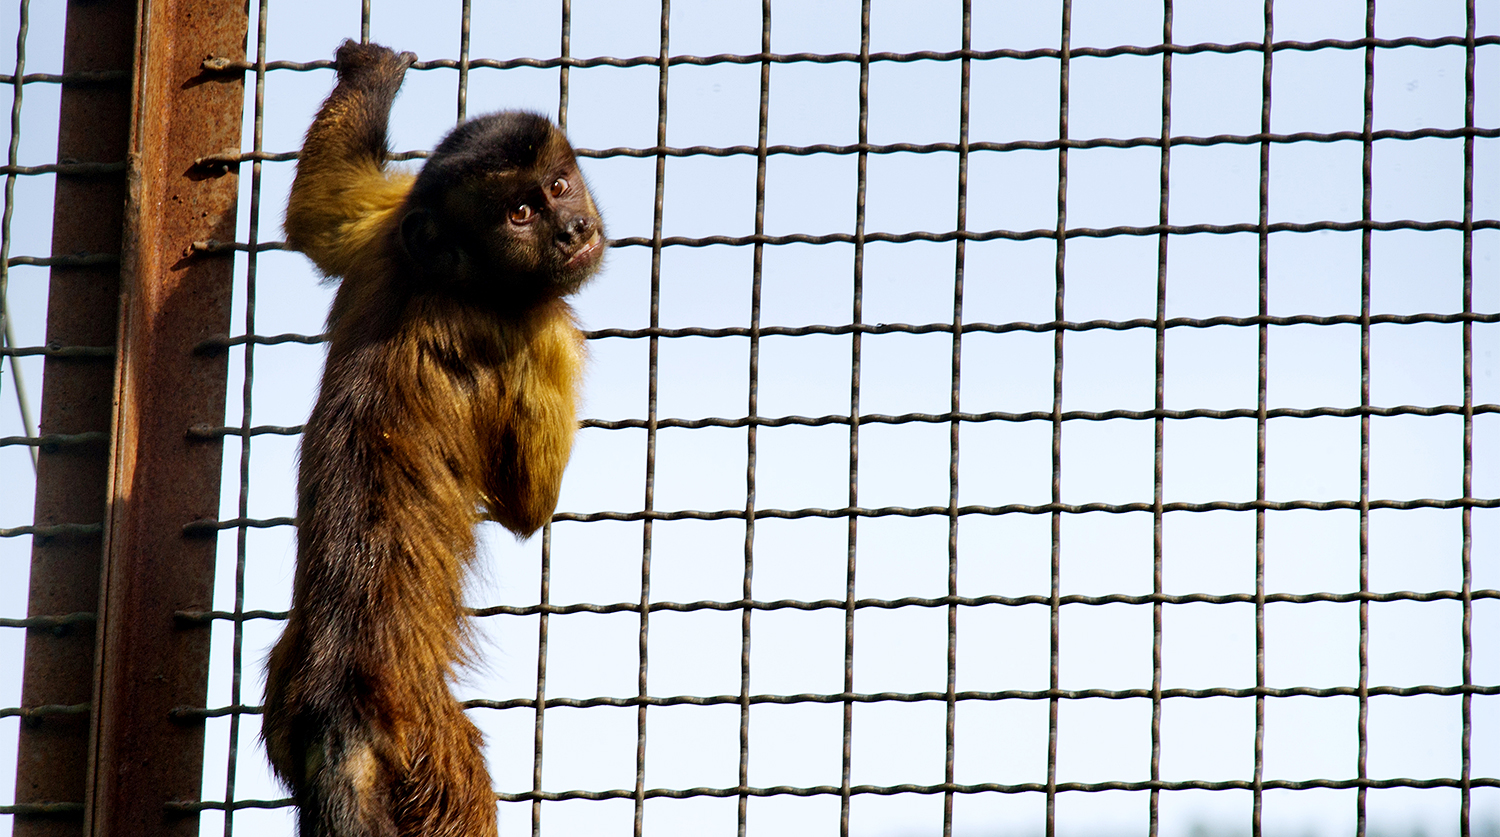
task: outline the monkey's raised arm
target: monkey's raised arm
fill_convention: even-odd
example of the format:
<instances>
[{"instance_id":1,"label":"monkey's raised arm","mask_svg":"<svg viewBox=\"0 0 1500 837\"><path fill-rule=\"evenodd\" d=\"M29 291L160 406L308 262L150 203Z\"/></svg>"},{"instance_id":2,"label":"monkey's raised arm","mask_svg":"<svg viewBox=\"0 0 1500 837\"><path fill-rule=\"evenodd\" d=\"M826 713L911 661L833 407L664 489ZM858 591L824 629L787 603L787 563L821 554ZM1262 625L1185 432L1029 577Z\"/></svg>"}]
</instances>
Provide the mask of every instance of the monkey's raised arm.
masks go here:
<instances>
[{"instance_id":1,"label":"monkey's raised arm","mask_svg":"<svg viewBox=\"0 0 1500 837\"><path fill-rule=\"evenodd\" d=\"M387 229L411 186L413 176L405 172L386 172L387 125L391 107L407 70L417 59L411 52L397 53L383 46L345 41L336 52L338 84L322 105L305 139L288 203L285 225L287 245L308 255L326 276L342 276L367 261L371 246Z\"/></svg>"}]
</instances>

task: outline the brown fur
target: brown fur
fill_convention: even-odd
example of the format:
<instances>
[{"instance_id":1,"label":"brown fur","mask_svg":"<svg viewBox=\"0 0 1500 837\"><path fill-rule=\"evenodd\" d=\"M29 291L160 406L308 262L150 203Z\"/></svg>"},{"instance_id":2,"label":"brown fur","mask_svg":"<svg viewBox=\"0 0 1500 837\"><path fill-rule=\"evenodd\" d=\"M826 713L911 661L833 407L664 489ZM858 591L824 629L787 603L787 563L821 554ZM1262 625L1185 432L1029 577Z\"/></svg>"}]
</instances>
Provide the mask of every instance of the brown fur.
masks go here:
<instances>
[{"instance_id":1,"label":"brown fur","mask_svg":"<svg viewBox=\"0 0 1500 837\"><path fill-rule=\"evenodd\" d=\"M433 153L420 176L385 170L386 119L411 55L347 41L338 52L339 81L308 132L286 214L287 242L342 282L329 318L329 349L322 390L304 433L299 477L298 560L291 615L269 661L263 734L272 765L294 793L304 837L482 837L496 834L495 803L477 732L447 685L466 652L462 581L475 549L474 525L485 515L526 536L551 518L576 424L574 403L583 359L582 340L565 299L598 268L603 230L565 138L548 123L528 114L496 114L461 127ZM511 223L522 201L537 211L526 224Z\"/></svg>"}]
</instances>

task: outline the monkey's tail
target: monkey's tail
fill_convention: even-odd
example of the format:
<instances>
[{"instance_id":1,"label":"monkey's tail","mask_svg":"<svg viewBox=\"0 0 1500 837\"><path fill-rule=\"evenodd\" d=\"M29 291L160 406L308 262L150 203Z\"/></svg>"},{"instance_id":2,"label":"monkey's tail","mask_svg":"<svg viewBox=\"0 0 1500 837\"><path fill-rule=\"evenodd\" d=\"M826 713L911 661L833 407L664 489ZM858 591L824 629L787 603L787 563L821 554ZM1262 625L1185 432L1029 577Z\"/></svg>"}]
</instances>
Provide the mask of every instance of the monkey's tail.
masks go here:
<instances>
[{"instance_id":1,"label":"monkey's tail","mask_svg":"<svg viewBox=\"0 0 1500 837\"><path fill-rule=\"evenodd\" d=\"M400 837L493 837L497 834L496 801L482 750L482 736L477 728L465 715L460 705L450 697L445 719L421 725L421 734L425 740L413 740L408 745L406 770L391 791Z\"/></svg>"},{"instance_id":2,"label":"monkey's tail","mask_svg":"<svg viewBox=\"0 0 1500 837\"><path fill-rule=\"evenodd\" d=\"M401 837L391 812L390 795L392 784L388 765L378 752L366 729L338 724L326 726L318 733L305 738L305 748L300 754L305 764L290 766L301 774L301 781L292 782L294 799L299 809L299 837Z\"/></svg>"},{"instance_id":3,"label":"monkey's tail","mask_svg":"<svg viewBox=\"0 0 1500 837\"><path fill-rule=\"evenodd\" d=\"M397 744L389 733L370 725L335 724L307 737L301 781L291 783L299 814L299 837L494 837L497 833L495 798L484 762L481 734L451 697L444 721L429 721L403 731L404 744Z\"/></svg>"}]
</instances>

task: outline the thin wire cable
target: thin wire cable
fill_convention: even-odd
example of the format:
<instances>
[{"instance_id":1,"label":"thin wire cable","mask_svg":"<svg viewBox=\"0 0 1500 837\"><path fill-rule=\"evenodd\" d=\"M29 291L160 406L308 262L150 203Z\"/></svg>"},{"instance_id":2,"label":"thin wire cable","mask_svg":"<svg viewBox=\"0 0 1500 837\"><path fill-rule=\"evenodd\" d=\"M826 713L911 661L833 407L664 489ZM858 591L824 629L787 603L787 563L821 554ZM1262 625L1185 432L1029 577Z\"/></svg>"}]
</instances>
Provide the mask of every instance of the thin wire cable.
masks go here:
<instances>
[{"instance_id":1,"label":"thin wire cable","mask_svg":"<svg viewBox=\"0 0 1500 837\"><path fill-rule=\"evenodd\" d=\"M1260 506L1266 499L1268 373L1269 326L1263 323L1258 326L1257 385L1257 434L1255 536L1255 615L1256 673L1255 724L1253 762L1251 837L1262 837L1264 785L1265 697L1259 692L1266 687L1265 653L1266 557L1266 510ZM1259 158L1258 204L1258 313L1263 317L1269 316L1269 214L1270 142L1261 142ZM1264 18L1260 125L1262 134L1270 134L1273 72L1273 0L1264 0L1263 14Z\"/></svg>"},{"instance_id":2,"label":"thin wire cable","mask_svg":"<svg viewBox=\"0 0 1500 837\"><path fill-rule=\"evenodd\" d=\"M868 153L861 152L857 158L857 173L851 308L851 324L863 324L863 307L866 205L868 165ZM856 580L858 533L857 519L851 515L847 522L844 639L844 689L846 693L854 691L854 664ZM848 481L847 491L851 508L857 504L858 490L862 336L857 330L851 336ZM851 700L843 703L840 802L840 837L849 837L850 827L852 752L854 705ZM858 141L862 144L868 143L871 1L862 0L858 125Z\"/></svg>"},{"instance_id":3,"label":"thin wire cable","mask_svg":"<svg viewBox=\"0 0 1500 837\"><path fill-rule=\"evenodd\" d=\"M1264 783L1265 789L1293 791L1316 790L1347 790L1362 786L1374 789L1413 789L1458 788L1458 780L1445 778L1433 779L1394 778L1361 782L1355 779L1269 780ZM1045 792L1043 783L977 783L953 786L909 784L897 785L860 785L852 788L856 795L887 796L899 794L936 795L950 790L964 794L1027 794ZM1253 783L1242 780L1221 781L1139 782L1108 781L1091 783L1077 782L1059 783L1059 793L1098 793L1115 791L1140 792L1155 786L1163 790L1231 791L1249 789ZM293 800L284 799L246 800L228 805L222 802L178 801L167 804L169 811L184 813L229 809L270 809L291 807ZM739 787L705 787L682 789L654 788L647 791L647 799L730 798L740 793ZM803 798L839 795L840 788L830 785L804 787L794 786L757 787L749 789L751 795L760 798L782 796ZM603 791L577 790L545 793L542 798L547 801L631 799L635 793L632 789L612 789ZM529 793L496 793L496 800L506 802L523 801L532 797ZM1475 779L1474 787L1500 788L1500 779ZM7 813L7 807L0 807L0 813Z\"/></svg>"},{"instance_id":4,"label":"thin wire cable","mask_svg":"<svg viewBox=\"0 0 1500 837\"><path fill-rule=\"evenodd\" d=\"M1177 317L1166 319L1167 329L1309 325L1357 325L1363 321L1359 314L1309 315L1189 318ZM992 333L1156 329L1154 317L1121 321L1109 320L1028 322L1016 321L999 323L970 321L962 325L965 333ZM862 334L926 334L951 332L951 322L928 323L818 324L797 327L763 326L761 336L792 336ZM584 332L586 339L668 337L749 337L747 327L712 328L688 327L682 328L601 329ZM1415 324L1500 323L1500 313L1459 312L1455 313L1371 314L1371 324ZM326 342L326 336L289 333L280 335L216 336L199 343L200 351L220 350L250 342L266 345L294 342L312 345ZM110 347L43 347L15 351L21 355L40 354L62 356L109 356L114 350ZM1166 418L1254 418L1257 411L1240 409L1220 410L1166 410ZM1357 416L1361 408L1276 408L1271 417ZM1111 410L1107 411L1066 411L1065 418L1095 419L1114 418L1154 419L1152 411ZM990 420L993 416L1008 420L1050 420L1050 410L1030 413L991 412L967 415L967 420ZM1449 410L1460 415L1462 406L1452 405L1424 408L1409 406L1371 409L1378 415L1395 415L1387 410L1418 411L1411 414L1434 415L1423 410ZM1180 230L1170 228L1152 233L1180 234ZM221 432L225 429L202 428L193 432ZM1454 222L1453 229L1462 231L1462 222Z\"/></svg>"},{"instance_id":5,"label":"thin wire cable","mask_svg":"<svg viewBox=\"0 0 1500 837\"><path fill-rule=\"evenodd\" d=\"M997 506L964 505L959 508L959 515L980 515L1123 514L1154 511L1154 502L1135 502L1122 504L1100 503L1069 504L1047 503L1036 505L1016 503ZM947 516L948 510L946 504L925 507L823 508L809 507L789 509L759 508L755 513L755 519L776 519ZM1163 512L1262 511L1312 510L1317 511L1359 510L1359 500L1307 501L1254 501L1169 502L1163 504ZM600 521L744 520L745 512L739 507L729 509L619 512L611 511L582 513L560 512L554 514L553 521L586 522ZM1417 509L1500 508L1500 498L1423 498L1411 500L1370 500L1369 509ZM267 528L296 525L291 516L265 519L241 518L218 521L196 521L183 525L182 532L188 535L201 535L238 527ZM98 533L98 524L60 524L49 529L46 535ZM39 533L23 526L26 531L0 528L0 537ZM658 427L670 426L665 422L659 422Z\"/></svg>"},{"instance_id":6,"label":"thin wire cable","mask_svg":"<svg viewBox=\"0 0 1500 837\"><path fill-rule=\"evenodd\" d=\"M1060 622L1061 534L1062 516L1059 509L1050 513L1050 582L1051 600L1049 604L1049 681L1051 690L1060 690ZM1056 507L1062 505L1061 484L1063 429L1062 413L1064 374L1064 331L1054 331L1051 433L1051 500ZM1058 148L1057 213L1056 230L1054 319L1061 321L1065 315L1066 218L1068 174L1068 147ZM1061 12L1059 79L1059 139L1066 140L1069 136L1069 94L1072 9L1071 0L1063 0ZM1056 697L1049 699L1047 766L1046 837L1056 837L1057 766L1060 704Z\"/></svg>"},{"instance_id":7,"label":"thin wire cable","mask_svg":"<svg viewBox=\"0 0 1500 837\"><path fill-rule=\"evenodd\" d=\"M1223 134L1207 136L1181 135L1170 137L1166 144L1205 147L1224 145L1256 145L1266 140L1277 144L1361 142L1364 135L1359 131ZM773 145L768 148L769 154L803 156L820 155L853 156L863 151L872 154L956 154L958 144L950 142L925 143ZM1106 137L1060 140L970 141L970 152L1005 152L1023 150L1055 150L1063 146L1071 149L1159 147L1163 143L1158 135L1128 138ZM577 147L574 152L580 157L602 159L620 157L644 159L663 153L670 157L717 156L755 156L756 145L663 147L654 145L602 148ZM1383 129L1373 133L1375 140L1461 139L1467 136L1494 138L1500 135L1498 128L1428 128L1408 130ZM296 161L299 151L250 153L223 152L198 158L203 165L224 165L242 163L256 158L271 162ZM121 170L118 164L72 164L15 167L15 173L24 175L49 173L100 174ZM425 159L431 152L420 148L391 152L387 159L394 161ZM1298 224L1286 228L1313 232ZM12 171L11 167L0 167L0 172ZM471 66L481 65L481 60L471 62ZM1208 224L1201 229L1219 229ZM1044 231L1050 237L1050 227Z\"/></svg>"},{"instance_id":8,"label":"thin wire cable","mask_svg":"<svg viewBox=\"0 0 1500 837\"><path fill-rule=\"evenodd\" d=\"M1153 423L1153 594L1160 597L1164 592L1164 513L1165 417L1159 413L1165 412L1166 325L1169 236L1163 232L1158 238L1157 259L1154 405L1159 414ZM1153 782L1160 781L1161 746L1163 642L1163 604L1158 601L1152 603L1152 696L1150 777ZM1159 168L1158 223L1165 228L1169 224L1170 151L1172 76L1172 53L1164 50L1162 60L1161 124L1162 141ZM1149 795L1148 837L1158 837L1160 821L1160 790L1154 787ZM1163 0L1163 44L1172 45L1173 0Z\"/></svg>"},{"instance_id":9,"label":"thin wire cable","mask_svg":"<svg viewBox=\"0 0 1500 837\"><path fill-rule=\"evenodd\" d=\"M1051 47L1027 50L1005 49L958 51L879 52L870 54L871 62L959 61L965 58L983 61L998 59L1043 60L1060 58L1060 51ZM1428 38L1414 36L1389 39L1323 39L1308 42L1290 41L1273 43L1273 51L1361 50L1370 45L1384 49L1405 47L1436 48L1465 45L1463 36ZM1072 57L1155 56L1167 51L1180 55L1209 53L1230 54L1261 51L1264 45L1259 40L1227 44L1213 42L1176 45L1169 48L1159 45L1146 46L1078 47L1071 50ZM515 58L502 60L478 58L470 66L490 69L538 68L548 69L566 65L580 68L657 66L659 59L654 54L624 58L605 56L568 59ZM671 56L670 65L709 66L723 64L757 64L766 59L765 54L678 55ZM813 63L818 64L859 63L859 53L795 53L769 56L771 63ZM62 75L32 74L26 78L27 83L73 81L101 82L123 77L107 73ZM306 62L276 61L269 63L270 69L302 72L333 67L332 60L320 59ZM416 62L412 70L452 69L458 65L454 58ZM1500 35L1478 37L1476 44L1483 46L1500 44ZM250 70L250 64L243 62L226 62L225 70ZM0 83L10 84L10 77L0 73Z\"/></svg>"},{"instance_id":10,"label":"thin wire cable","mask_svg":"<svg viewBox=\"0 0 1500 837\"><path fill-rule=\"evenodd\" d=\"M0 217L0 339L6 347L16 348L16 341L8 307L9 255L11 239L11 222L14 210L14 191L17 174L27 37L29 32L29 0L20 0L17 39L16 69L11 79L13 100L11 110L8 155L8 167L5 180L3 213ZM38 436L27 395L22 369L16 354L10 354L10 363L14 389L23 429L27 437ZM28 451L35 476L38 465L38 452L36 447L29 447Z\"/></svg>"},{"instance_id":11,"label":"thin wire cable","mask_svg":"<svg viewBox=\"0 0 1500 837\"><path fill-rule=\"evenodd\" d=\"M950 410L955 417L949 424L948 501L948 596L957 597L959 593L959 498L961 423L956 417L960 414L964 284L966 264L966 242L961 238L955 242L955 257L951 353ZM954 785L957 730L957 699L958 609L955 603L947 607L947 632L944 783ZM971 62L965 58L960 65L959 139L956 199L956 229L963 232L967 227L967 213L971 76ZM961 21L961 43L964 50L970 49L972 38L972 0L964 0ZM953 837L954 794L945 791L943 803L943 837Z\"/></svg>"},{"instance_id":12,"label":"thin wire cable","mask_svg":"<svg viewBox=\"0 0 1500 837\"><path fill-rule=\"evenodd\" d=\"M40 438L31 415L30 404L21 367L18 360L22 352L7 352L10 362L17 405L25 441L29 443ZM14 348L15 340L12 322L8 315L8 305L5 304L4 291L0 289L0 322L4 323L0 331L0 348L9 349ZM35 475L38 467L38 444L28 444L30 461ZM4 267L0 267L0 272L4 271Z\"/></svg>"},{"instance_id":13,"label":"thin wire cable","mask_svg":"<svg viewBox=\"0 0 1500 837\"><path fill-rule=\"evenodd\" d=\"M747 606L741 612L739 738L738 784L742 788L749 788L751 701L751 682L753 609ZM761 314L764 266L764 244L757 244L753 251L748 373L747 416L753 420L758 416ZM757 495L758 427L752 422L746 432L746 508L742 596L747 603L753 598L755 527L755 513ZM764 234L768 157L767 152L771 72L770 61L763 61L760 68L757 140L758 145L754 220L756 235ZM761 52L769 54L771 49L772 11L771 0L761 0ZM749 793L740 793L737 803L737 837L747 837Z\"/></svg>"},{"instance_id":14,"label":"thin wire cable","mask_svg":"<svg viewBox=\"0 0 1500 837\"><path fill-rule=\"evenodd\" d=\"M1023 701L1070 700L1151 701L1152 689L1137 688L1120 690L1098 689L959 691L958 701ZM894 702L899 703L946 702L946 691L916 692L761 694L751 695L751 704L779 705ZM715 695L660 695L645 697L548 698L546 708L584 708L599 707L630 708L643 704L654 707L739 705L738 694ZM1358 688L1351 686L1329 687L1298 687L1264 689L1222 687L1203 689L1172 688L1163 690L1163 699L1251 698L1259 694L1269 698L1301 698L1358 697ZM1371 686L1368 693L1373 697L1458 696L1466 693L1482 696L1500 695L1500 685L1466 687L1458 686L1419 685L1415 686ZM172 718L197 719L224 717L235 713L253 715L265 712L261 706L231 706L208 709L182 706L172 710ZM510 710L536 708L532 698L494 700L478 698L462 702L466 709ZM1164 789L1189 788L1197 785L1163 781L1158 785ZM1148 790L1152 785L1148 780L1137 787ZM1351 778L1349 788L1361 783ZM1448 786L1458 787L1458 780L1453 779ZM1044 784L1035 784L1036 790L1045 790ZM1369 780L1370 787L1378 786L1377 780ZM1500 782L1492 778L1477 781Z\"/></svg>"},{"instance_id":15,"label":"thin wire cable","mask_svg":"<svg viewBox=\"0 0 1500 837\"><path fill-rule=\"evenodd\" d=\"M1210 235L1254 234L1261 231L1257 223L1212 224L1125 226L1099 228L1071 227L1064 232L1066 238L1107 238L1121 236L1154 237L1164 232L1173 235L1205 234ZM1055 226L1044 229L1019 230L997 229L961 233L954 231L871 232L865 235L864 242L905 243L917 241L946 242L962 239L972 242L1000 240L1021 241L1058 238ZM661 245L675 247L751 246L757 243L776 245L795 244L852 244L854 240L851 233L800 234L744 236L716 235L701 237L679 236L664 237ZM1332 231L1356 231L1369 228L1379 231L1411 230L1416 231L1463 230L1460 220L1423 221L1401 219L1366 223L1362 221L1275 222L1268 226L1268 232L1318 233ZM96 254L79 256L56 256L45 259L30 257L12 257L10 264L65 265L113 264L119 260L116 256ZM194 253L218 253L244 250L248 245L242 242L201 241L192 243ZM654 242L648 235L613 239L608 242L609 247L650 247ZM1475 219L1474 229L1500 229L1500 219ZM257 245L263 250L285 250L285 242L267 242ZM211 155L201 159L207 161L238 160L220 155ZM625 336L629 331L614 332L610 330L598 336ZM1144 318L1141 327L1154 328L1154 318ZM415 155L405 158L398 155L389 159L416 159L426 155ZM1215 317L1215 321L1228 322L1239 318ZM1026 327L1012 323L1008 328L1017 329ZM947 330L948 324L939 324L938 330ZM589 157L585 150L578 153L579 157ZM1350 315L1352 322L1358 322L1358 315ZM1475 131L1477 135L1488 136L1487 132ZM697 331L682 328L678 333ZM637 330L642 337L648 333Z\"/></svg>"},{"instance_id":16,"label":"thin wire cable","mask_svg":"<svg viewBox=\"0 0 1500 837\"><path fill-rule=\"evenodd\" d=\"M1413 602L1463 601L1464 593L1460 590L1433 591L1359 592L1267 593L1266 603L1292 603ZM1225 604L1255 604L1254 593L1212 594L1114 594L1095 596L1071 594L1060 597L1061 605L1100 606L1114 604L1142 605ZM748 607L754 610L844 610L847 602L843 598L811 601L784 599L770 601L750 600L652 601L651 612L737 611ZM864 598L855 601L856 609L888 609L914 607L944 608L953 603L961 607L1001 606L1008 607L1051 605L1051 596L1036 594L1012 597L999 595L888 599ZM503 605L472 609L470 614L477 617L583 613L602 614L639 612L638 601L608 603L574 603L558 605ZM179 611L174 617L188 625L238 618L230 611ZM1163 696L1252 696L1256 689L1196 690L1166 689ZM241 619L285 620L287 611L248 610ZM0 627L53 627L52 623L0 619ZM1500 590L1480 589L1469 591L1473 599L1500 599ZM1305 695L1311 692L1264 689L1269 696ZM1134 696L1135 692L1108 692L1113 697ZM1372 694L1386 687L1372 687ZM1024 692L1028 695L1045 694L1041 692ZM1149 689L1138 694L1149 697ZM1326 695L1345 694L1334 690Z\"/></svg>"},{"instance_id":17,"label":"thin wire cable","mask_svg":"<svg viewBox=\"0 0 1500 837\"><path fill-rule=\"evenodd\" d=\"M653 337L649 343L647 442L643 509L648 513L654 510L654 490L656 473L658 388L659 384L659 338ZM638 651L638 693L641 698L648 696L648 640L651 562L653 551L653 520L648 517L643 522ZM656 159L652 239L650 325L657 328L660 324L661 266L666 156L658 155ZM661 0L656 144L664 147L667 137L667 123L670 20L670 0ZM642 837L644 825L645 777L648 707L643 703L637 708L637 736L633 832L635 837Z\"/></svg>"},{"instance_id":18,"label":"thin wire cable","mask_svg":"<svg viewBox=\"0 0 1500 837\"><path fill-rule=\"evenodd\" d=\"M239 460L238 513L242 518L248 516L251 481L250 475L252 440L247 431L252 427L255 347L252 343L244 345L241 426L240 455ZM260 0L257 12L256 47L256 69L254 82L253 151L263 150L264 131L268 0ZM237 531L234 594L234 612L238 617L244 614L248 549L248 529L240 527ZM239 715L230 718L224 798L226 802L235 802L241 726ZM244 619L236 619L233 625L232 647L231 699L235 703L242 701L244 658ZM252 248L246 255L245 334L254 334L256 330L258 255ZM249 225L248 236L252 245L258 240L262 192L262 163L256 160L251 168ZM223 837L232 837L235 811L226 810L223 824Z\"/></svg>"}]
</instances>

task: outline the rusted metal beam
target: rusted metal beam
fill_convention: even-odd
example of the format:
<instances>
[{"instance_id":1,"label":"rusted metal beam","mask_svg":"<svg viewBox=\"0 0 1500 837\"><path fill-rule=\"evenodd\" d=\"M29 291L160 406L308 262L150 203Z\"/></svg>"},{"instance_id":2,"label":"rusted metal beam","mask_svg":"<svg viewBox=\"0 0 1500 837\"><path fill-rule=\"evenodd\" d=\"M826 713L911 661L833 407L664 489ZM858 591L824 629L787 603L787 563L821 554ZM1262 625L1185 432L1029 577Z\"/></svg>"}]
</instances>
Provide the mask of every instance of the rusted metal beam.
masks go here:
<instances>
[{"instance_id":1,"label":"rusted metal beam","mask_svg":"<svg viewBox=\"0 0 1500 837\"><path fill-rule=\"evenodd\" d=\"M218 516L222 442L189 437L191 426L223 424L227 356L194 350L205 339L228 331L232 288L232 257L192 253L193 241L234 238L239 179L233 170L195 168L196 159L240 144L244 77L203 70L205 59L244 60L248 18L245 0L139 0L137 9L115 390L107 518L105 532L85 833L94 837L154 837L198 834L197 814L170 810L168 802L198 798L201 786L203 722L175 720L173 708L202 706L206 696L209 637L207 626L178 626L174 611L210 609L216 538L184 534L186 524Z\"/></svg>"},{"instance_id":2,"label":"rusted metal beam","mask_svg":"<svg viewBox=\"0 0 1500 837\"><path fill-rule=\"evenodd\" d=\"M61 93L57 160L117 164L126 160L130 107L129 71L133 56L135 1L93 2L74 0L67 5L63 73L113 72L116 80L64 84ZM90 718L86 714L46 715L20 725L15 802L23 806L65 803L61 812L16 814L12 830L17 837L75 837L82 834ZM49 345L72 347L114 347L118 317L119 271L117 263L83 267L53 267L50 272L46 334ZM96 637L92 621L27 630L21 705L28 707L88 704L92 694ZM34 518L36 525L99 524L105 517L109 446L95 442L40 449ZM119 254L126 188L124 172L84 175L57 174L51 253ZM101 542L97 533L33 538L27 614L32 617L95 612L99 598ZM51 434L105 433L110 428L114 361L111 353L45 358L40 432Z\"/></svg>"}]
</instances>

